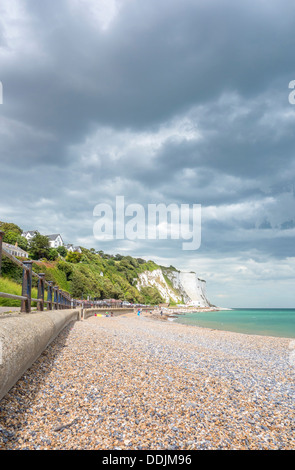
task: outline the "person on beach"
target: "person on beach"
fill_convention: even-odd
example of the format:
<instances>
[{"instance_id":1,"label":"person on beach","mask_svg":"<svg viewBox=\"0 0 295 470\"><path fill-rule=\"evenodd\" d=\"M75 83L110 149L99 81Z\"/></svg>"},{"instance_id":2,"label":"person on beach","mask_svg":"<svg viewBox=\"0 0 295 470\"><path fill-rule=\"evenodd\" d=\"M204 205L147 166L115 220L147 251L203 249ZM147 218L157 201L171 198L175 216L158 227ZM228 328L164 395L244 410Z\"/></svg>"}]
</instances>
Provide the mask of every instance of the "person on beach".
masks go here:
<instances>
[{"instance_id":1,"label":"person on beach","mask_svg":"<svg viewBox=\"0 0 295 470\"><path fill-rule=\"evenodd\" d=\"M137 316L140 316L141 311L139 310L141 309L138 309Z\"/></svg>"}]
</instances>

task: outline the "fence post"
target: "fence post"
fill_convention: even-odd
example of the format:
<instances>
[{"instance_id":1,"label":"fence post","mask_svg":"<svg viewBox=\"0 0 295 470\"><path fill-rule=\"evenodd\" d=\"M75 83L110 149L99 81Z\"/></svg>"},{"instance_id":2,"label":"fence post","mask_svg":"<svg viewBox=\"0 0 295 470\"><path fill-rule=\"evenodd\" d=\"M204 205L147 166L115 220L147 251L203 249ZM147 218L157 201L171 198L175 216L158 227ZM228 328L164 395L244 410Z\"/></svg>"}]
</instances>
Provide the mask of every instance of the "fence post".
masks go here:
<instances>
[{"instance_id":1,"label":"fence post","mask_svg":"<svg viewBox=\"0 0 295 470\"><path fill-rule=\"evenodd\" d=\"M37 310L39 311L43 311L44 309L44 290L45 274L43 273L39 273L38 278L38 299L40 299L37 304Z\"/></svg>"},{"instance_id":2,"label":"fence post","mask_svg":"<svg viewBox=\"0 0 295 470\"><path fill-rule=\"evenodd\" d=\"M47 300L47 310L52 310L52 295L53 285L53 281L48 281L48 285Z\"/></svg>"},{"instance_id":3,"label":"fence post","mask_svg":"<svg viewBox=\"0 0 295 470\"><path fill-rule=\"evenodd\" d=\"M60 288L59 293L59 309L63 309L63 292Z\"/></svg>"},{"instance_id":4,"label":"fence post","mask_svg":"<svg viewBox=\"0 0 295 470\"><path fill-rule=\"evenodd\" d=\"M3 231L0 231L0 276L1 276L2 260L2 245L4 233Z\"/></svg>"},{"instance_id":5,"label":"fence post","mask_svg":"<svg viewBox=\"0 0 295 470\"><path fill-rule=\"evenodd\" d=\"M59 292L58 294L59 289L58 286L55 286L54 289L54 309L57 310L58 308L58 302Z\"/></svg>"},{"instance_id":6,"label":"fence post","mask_svg":"<svg viewBox=\"0 0 295 470\"><path fill-rule=\"evenodd\" d=\"M62 290L59 290L59 296L58 300L59 298L58 305L58 309L62 309L62 302L63 294Z\"/></svg>"},{"instance_id":7,"label":"fence post","mask_svg":"<svg viewBox=\"0 0 295 470\"><path fill-rule=\"evenodd\" d=\"M22 296L26 296L27 298L26 300L22 300L21 303L21 312L26 313L30 313L31 311L31 301L32 279L32 261L24 261L23 263L24 267L23 269L22 290Z\"/></svg>"}]
</instances>

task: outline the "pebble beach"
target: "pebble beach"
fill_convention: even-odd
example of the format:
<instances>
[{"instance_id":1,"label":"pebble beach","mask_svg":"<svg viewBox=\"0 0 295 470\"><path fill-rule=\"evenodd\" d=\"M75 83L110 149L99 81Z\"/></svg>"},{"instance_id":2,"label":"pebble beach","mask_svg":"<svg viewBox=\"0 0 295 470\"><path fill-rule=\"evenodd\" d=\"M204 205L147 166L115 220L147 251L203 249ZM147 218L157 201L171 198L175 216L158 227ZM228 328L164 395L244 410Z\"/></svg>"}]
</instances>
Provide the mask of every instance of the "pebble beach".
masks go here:
<instances>
[{"instance_id":1,"label":"pebble beach","mask_svg":"<svg viewBox=\"0 0 295 470\"><path fill-rule=\"evenodd\" d=\"M295 450L295 363L290 346L290 339L241 334L189 326L154 318L150 315L126 314L112 317L93 317L68 325L0 402L0 450L218 450Z\"/></svg>"}]
</instances>

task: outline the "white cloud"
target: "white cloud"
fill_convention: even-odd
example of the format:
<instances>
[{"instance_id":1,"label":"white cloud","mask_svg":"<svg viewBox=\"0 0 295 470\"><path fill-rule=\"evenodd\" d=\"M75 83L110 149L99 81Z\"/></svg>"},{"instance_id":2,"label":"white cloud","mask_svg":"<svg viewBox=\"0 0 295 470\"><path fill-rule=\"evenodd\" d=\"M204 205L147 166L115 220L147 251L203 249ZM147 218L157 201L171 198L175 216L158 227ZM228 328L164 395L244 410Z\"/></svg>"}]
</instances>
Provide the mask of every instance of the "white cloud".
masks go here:
<instances>
[{"instance_id":1,"label":"white cloud","mask_svg":"<svg viewBox=\"0 0 295 470\"><path fill-rule=\"evenodd\" d=\"M201 139L201 135L197 128L196 124L187 116L181 116L170 121L160 125L155 130L137 131L129 129L116 131L110 127L99 127L92 133L86 137L83 143L70 147L71 154L76 155L84 167L95 165L99 167L108 160L116 161L120 162L125 159L129 160L133 160L137 163L140 161L143 165L150 160L157 157L159 150L168 142L172 142L176 143Z\"/></svg>"},{"instance_id":2,"label":"white cloud","mask_svg":"<svg viewBox=\"0 0 295 470\"><path fill-rule=\"evenodd\" d=\"M120 10L122 3L126 3L128 0L123 1L121 0L68 0L68 7L72 10L74 15L81 15L86 16L89 22L98 27L103 31L107 31L118 14Z\"/></svg>"},{"instance_id":3,"label":"white cloud","mask_svg":"<svg viewBox=\"0 0 295 470\"><path fill-rule=\"evenodd\" d=\"M294 194L283 186L295 182L294 143L295 108L288 104L288 82L294 78L290 51L294 43L294 5L288 1L283 9L279 2L249 2L241 4L233 0L206 2L163 0L156 2L125 0L60 0L57 8L50 0L41 1L2 0L0 6L1 79L5 90L5 102L1 107L1 219L12 221L26 229L38 229L42 232L60 232L67 241L100 249L92 234L94 205L103 202L114 204L116 195L125 195L129 203L191 203L201 204L204 233L200 250L184 255L180 243L133 241L104 246L106 250L146 256L188 270L194 270L208 281L207 286L220 299L247 299L249 288L257 301L256 285L272 300L274 294L268 290L279 281L283 287L281 299L288 298L286 287L294 274L294 227Z\"/></svg>"},{"instance_id":4,"label":"white cloud","mask_svg":"<svg viewBox=\"0 0 295 470\"><path fill-rule=\"evenodd\" d=\"M0 24L4 40L4 47L0 47L0 56L3 61L10 61L12 57L17 57L21 55L25 56L28 54L39 54L40 52L39 44L35 37L32 17L31 17L26 8L25 2L18 0L3 0L0 4Z\"/></svg>"}]
</instances>

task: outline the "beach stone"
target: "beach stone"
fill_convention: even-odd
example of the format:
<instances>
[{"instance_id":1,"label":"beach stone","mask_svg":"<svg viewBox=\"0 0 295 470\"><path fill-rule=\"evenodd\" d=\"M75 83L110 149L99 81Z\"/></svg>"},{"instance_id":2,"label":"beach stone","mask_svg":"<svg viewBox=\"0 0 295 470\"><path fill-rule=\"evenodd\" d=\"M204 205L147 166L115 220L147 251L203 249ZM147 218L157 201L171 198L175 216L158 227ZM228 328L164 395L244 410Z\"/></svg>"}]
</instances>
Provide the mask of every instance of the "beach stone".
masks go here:
<instances>
[{"instance_id":1,"label":"beach stone","mask_svg":"<svg viewBox=\"0 0 295 470\"><path fill-rule=\"evenodd\" d=\"M139 450L162 449L178 450L233 449L275 449L290 450L295 448L294 425L295 421L294 404L294 370L289 364L290 339L246 335L189 326L153 318L145 314L139 319L134 315L126 313L125 317L93 317L66 327L0 402L0 450L48 449L57 450L91 449Z\"/></svg>"}]
</instances>

